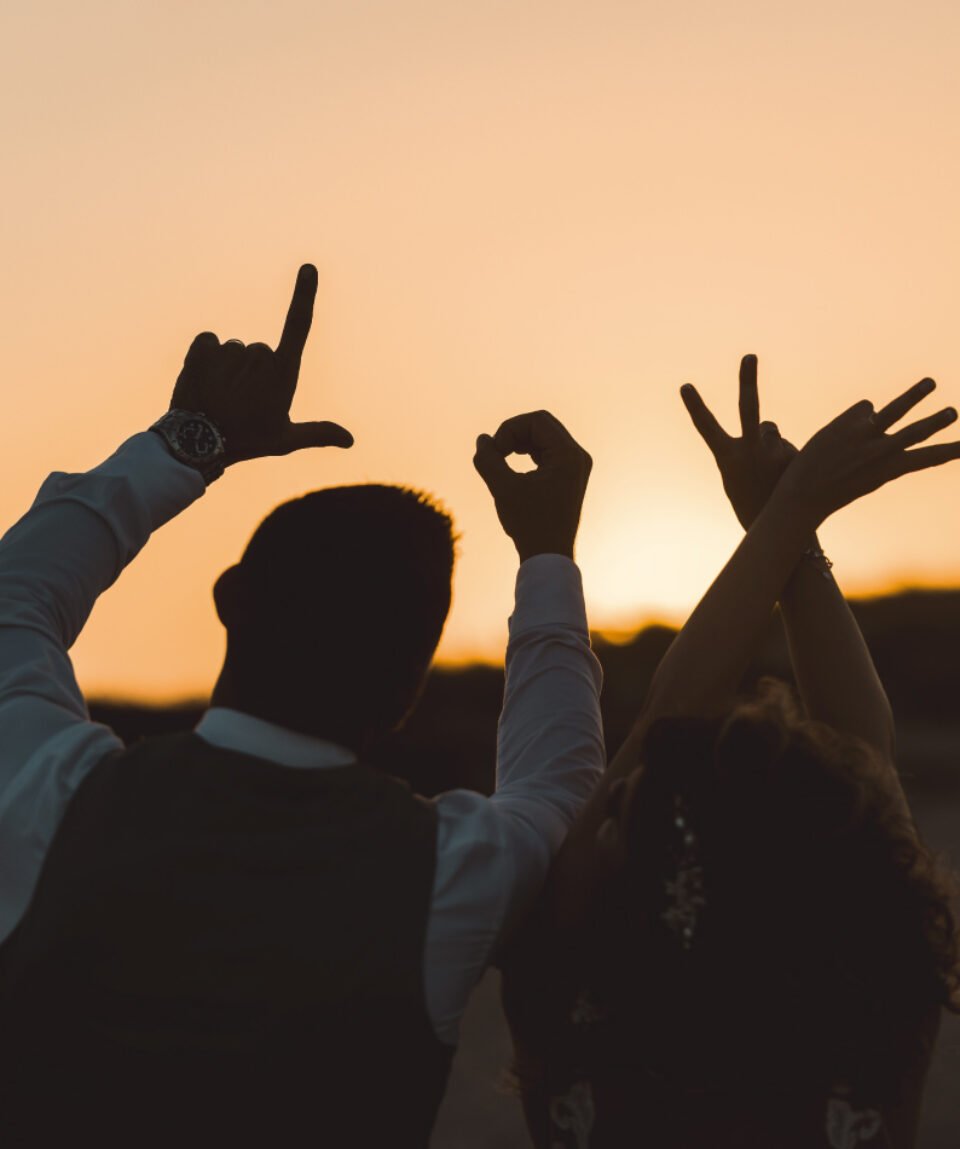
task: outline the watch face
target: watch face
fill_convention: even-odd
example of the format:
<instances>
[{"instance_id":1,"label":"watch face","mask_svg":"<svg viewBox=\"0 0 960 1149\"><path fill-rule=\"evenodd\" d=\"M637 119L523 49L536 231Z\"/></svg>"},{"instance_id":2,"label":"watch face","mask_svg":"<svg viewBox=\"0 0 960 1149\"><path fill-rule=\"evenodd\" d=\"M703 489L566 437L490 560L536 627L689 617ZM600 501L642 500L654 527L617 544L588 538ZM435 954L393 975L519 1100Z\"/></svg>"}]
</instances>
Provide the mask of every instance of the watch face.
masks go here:
<instances>
[{"instance_id":1,"label":"watch face","mask_svg":"<svg viewBox=\"0 0 960 1149\"><path fill-rule=\"evenodd\" d=\"M195 459L200 460L211 458L216 455L220 444L219 438L214 431L205 421L198 419L187 419L180 424L176 431L178 446L184 453Z\"/></svg>"}]
</instances>

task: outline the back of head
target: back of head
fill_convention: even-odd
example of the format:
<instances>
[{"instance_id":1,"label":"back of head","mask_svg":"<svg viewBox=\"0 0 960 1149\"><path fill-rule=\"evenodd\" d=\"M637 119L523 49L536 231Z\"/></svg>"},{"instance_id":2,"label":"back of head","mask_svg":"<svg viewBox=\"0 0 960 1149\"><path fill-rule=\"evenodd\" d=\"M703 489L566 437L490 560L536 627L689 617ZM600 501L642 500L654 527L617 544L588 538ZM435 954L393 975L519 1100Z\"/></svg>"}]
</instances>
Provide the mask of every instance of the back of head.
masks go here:
<instances>
[{"instance_id":1,"label":"back of head","mask_svg":"<svg viewBox=\"0 0 960 1149\"><path fill-rule=\"evenodd\" d=\"M228 631L227 672L231 705L291 728L356 745L364 736L394 728L413 704L438 643L450 604L454 546L451 518L421 493L397 487L372 484L320 490L283 504L260 523L238 566L222 575L216 594L219 611Z\"/></svg>"},{"instance_id":2,"label":"back of head","mask_svg":"<svg viewBox=\"0 0 960 1149\"><path fill-rule=\"evenodd\" d=\"M957 1002L957 950L950 881L918 839L891 766L859 741L797 717L785 688L769 683L760 697L721 720L665 719L651 727L642 756L642 773L623 816L626 859L608 892L597 926L607 937L589 948L598 958L589 980L610 1010L605 1055L632 1066L665 1098L701 1098L754 1099L793 1093L797 1106L810 1102L819 1114L838 1089L871 1104L894 1098L908 1076L926 1066L931 1024L941 1005Z\"/></svg>"}]
</instances>

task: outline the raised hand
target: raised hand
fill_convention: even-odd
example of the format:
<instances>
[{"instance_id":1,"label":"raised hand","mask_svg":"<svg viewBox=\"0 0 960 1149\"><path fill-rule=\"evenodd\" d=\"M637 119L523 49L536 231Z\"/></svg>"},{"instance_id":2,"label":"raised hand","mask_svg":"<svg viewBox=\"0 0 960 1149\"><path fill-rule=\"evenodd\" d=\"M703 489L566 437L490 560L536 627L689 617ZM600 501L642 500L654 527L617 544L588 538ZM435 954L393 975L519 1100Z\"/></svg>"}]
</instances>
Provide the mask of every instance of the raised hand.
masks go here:
<instances>
[{"instance_id":1,"label":"raised hand","mask_svg":"<svg viewBox=\"0 0 960 1149\"><path fill-rule=\"evenodd\" d=\"M494 436L481 435L477 440L474 464L493 496L498 516L505 532L515 542L521 561L540 553L562 554L572 558L582 504L592 464L591 456L578 445L560 421L546 410L516 416L503 422ZM516 473L505 460L513 453L531 456L537 468L527 473Z\"/></svg>"},{"instance_id":2,"label":"raised hand","mask_svg":"<svg viewBox=\"0 0 960 1149\"><path fill-rule=\"evenodd\" d=\"M195 338L187 354L171 400L171 408L203 413L216 423L226 440L226 464L257 457L283 455L308 447L351 447L354 437L343 427L331 422L292 423L288 414L296 391L303 349L311 327L317 286L317 269L308 263L300 268L280 340L275 351L262 342L246 345L235 339L221 344L216 335L206 331Z\"/></svg>"},{"instance_id":3,"label":"raised hand","mask_svg":"<svg viewBox=\"0 0 960 1149\"><path fill-rule=\"evenodd\" d=\"M724 488L743 527L748 528L782 479L786 492L799 497L818 525L831 513L901 475L960 458L960 442L916 447L958 418L955 410L949 407L887 435L888 430L936 388L933 379L923 379L877 412L868 400L854 405L817 433L800 452L790 442L782 438L775 423L760 420L756 356L744 356L740 368L740 437L731 436L723 429L692 384L681 388L681 396L694 424L712 452L720 470Z\"/></svg>"},{"instance_id":4,"label":"raised hand","mask_svg":"<svg viewBox=\"0 0 960 1149\"><path fill-rule=\"evenodd\" d=\"M681 390L681 396L694 425L711 451L720 471L724 489L742 526L748 529L798 450L793 444L782 438L775 423L760 420L756 355L747 355L741 360L739 379L740 388L739 401L741 436L736 438L726 432L706 405L694 386L687 383Z\"/></svg>"},{"instance_id":5,"label":"raised hand","mask_svg":"<svg viewBox=\"0 0 960 1149\"><path fill-rule=\"evenodd\" d=\"M876 412L870 401L862 401L849 408L814 435L788 466L778 485L778 496L781 491L818 523L835 511L902 475L942 464L960 457L960 441L922 447L917 446L957 419L957 410L948 407L895 431L890 429L936 388L933 379L923 379Z\"/></svg>"}]
</instances>

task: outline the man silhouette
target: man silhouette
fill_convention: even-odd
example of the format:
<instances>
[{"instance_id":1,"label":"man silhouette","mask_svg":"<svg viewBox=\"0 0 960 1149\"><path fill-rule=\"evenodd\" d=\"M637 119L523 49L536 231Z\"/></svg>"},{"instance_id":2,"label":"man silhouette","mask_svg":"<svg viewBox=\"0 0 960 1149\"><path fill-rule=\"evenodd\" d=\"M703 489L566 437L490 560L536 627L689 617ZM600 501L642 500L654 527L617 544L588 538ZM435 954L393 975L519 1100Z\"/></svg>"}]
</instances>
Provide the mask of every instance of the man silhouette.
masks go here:
<instances>
[{"instance_id":1,"label":"man silhouette","mask_svg":"<svg viewBox=\"0 0 960 1149\"><path fill-rule=\"evenodd\" d=\"M186 356L168 414L88 474L50 476L30 511L0 541L0 1120L3 1145L425 1145L438 1107L469 991L538 890L570 822L594 786L603 764L598 665L590 651L580 581L571 557L591 459L545 411L517 417L478 441L475 461L521 558L498 743L498 785L493 798L454 790L429 803L362 761L367 739L398 724L417 699L449 608L453 550L451 522L421 494L377 485L318 491L283 505L261 524L241 559L215 585L216 608L227 630L227 653L211 705L194 732L123 746L112 730L91 722L66 654L96 601L157 528L195 501L224 469L242 460L318 446L351 446L352 436L334 423L292 424L289 417L317 287L316 270L302 267L277 351L200 334ZM511 452L531 453L538 469L518 475L504 461Z\"/></svg>"}]
</instances>

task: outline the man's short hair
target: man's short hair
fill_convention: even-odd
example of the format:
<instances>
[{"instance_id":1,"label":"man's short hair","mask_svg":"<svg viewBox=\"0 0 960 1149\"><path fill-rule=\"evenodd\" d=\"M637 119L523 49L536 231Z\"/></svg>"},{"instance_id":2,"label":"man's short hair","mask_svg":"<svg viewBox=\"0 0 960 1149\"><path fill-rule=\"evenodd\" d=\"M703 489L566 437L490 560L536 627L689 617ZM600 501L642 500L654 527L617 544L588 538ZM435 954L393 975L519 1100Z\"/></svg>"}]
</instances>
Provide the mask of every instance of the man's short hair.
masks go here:
<instances>
[{"instance_id":1,"label":"man's short hair","mask_svg":"<svg viewBox=\"0 0 960 1149\"><path fill-rule=\"evenodd\" d=\"M256 698L256 712L293 728L310 729L315 719L327 730L331 713L344 728L368 734L395 727L412 704L439 641L450 604L455 541L451 517L425 494L404 487L371 484L323 489L282 504L263 520L251 539L239 564L243 609L228 625L231 674L242 699Z\"/></svg>"}]
</instances>

